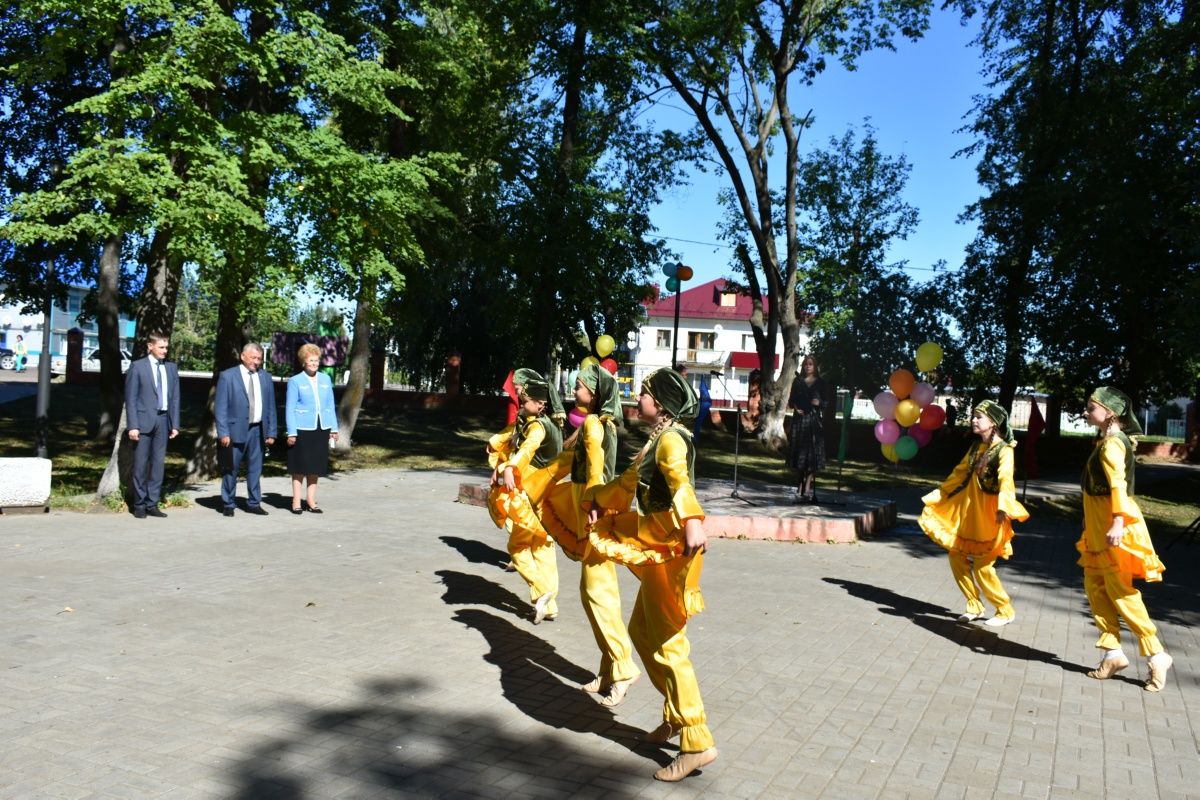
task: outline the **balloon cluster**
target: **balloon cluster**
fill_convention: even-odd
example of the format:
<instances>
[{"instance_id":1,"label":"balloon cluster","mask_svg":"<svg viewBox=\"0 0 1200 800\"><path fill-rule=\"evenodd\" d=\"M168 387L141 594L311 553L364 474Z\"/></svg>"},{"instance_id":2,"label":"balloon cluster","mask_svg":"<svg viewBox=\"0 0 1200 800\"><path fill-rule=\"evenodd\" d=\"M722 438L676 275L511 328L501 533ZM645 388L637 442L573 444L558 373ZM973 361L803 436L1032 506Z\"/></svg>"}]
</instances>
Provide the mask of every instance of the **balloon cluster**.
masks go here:
<instances>
[{"instance_id":1,"label":"balloon cluster","mask_svg":"<svg viewBox=\"0 0 1200 800\"><path fill-rule=\"evenodd\" d=\"M694 272L692 268L680 263L667 264L663 269L664 274L667 279L665 283L666 289L670 292L678 292L683 281L689 280L694 276Z\"/></svg>"},{"instance_id":2,"label":"balloon cluster","mask_svg":"<svg viewBox=\"0 0 1200 800\"><path fill-rule=\"evenodd\" d=\"M913 458L919 449L931 441L933 431L943 426L946 415L945 409L934 403L935 388L927 382L918 382L911 371L902 368L894 371L889 378L889 389L879 393L873 400L875 410L881 418L874 428L874 436L880 444L883 456L893 463ZM934 342L926 342L919 347L916 354L916 364L919 372L930 372L939 365L943 356L942 348Z\"/></svg>"},{"instance_id":3,"label":"balloon cluster","mask_svg":"<svg viewBox=\"0 0 1200 800\"><path fill-rule=\"evenodd\" d=\"M579 367L582 370L596 363L613 375L617 373L618 365L611 355L615 348L615 341L612 336L605 334L597 337L594 346L595 355L588 355L581 361Z\"/></svg>"}]
</instances>

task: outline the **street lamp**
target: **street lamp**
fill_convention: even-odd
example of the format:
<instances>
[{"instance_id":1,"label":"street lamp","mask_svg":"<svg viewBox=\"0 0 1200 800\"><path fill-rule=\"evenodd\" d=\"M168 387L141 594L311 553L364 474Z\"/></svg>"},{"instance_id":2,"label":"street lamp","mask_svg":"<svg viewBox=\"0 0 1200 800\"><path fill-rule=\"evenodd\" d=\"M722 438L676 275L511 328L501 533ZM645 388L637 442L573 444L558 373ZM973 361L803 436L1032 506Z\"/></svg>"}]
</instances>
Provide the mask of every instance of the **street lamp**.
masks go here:
<instances>
[{"instance_id":1,"label":"street lamp","mask_svg":"<svg viewBox=\"0 0 1200 800\"><path fill-rule=\"evenodd\" d=\"M664 274L667 278L666 285L667 291L675 291L674 323L672 341L672 368L677 370L678 366L677 354L678 348L678 336L681 286L682 282L692 279L694 273L692 268L680 263L664 266Z\"/></svg>"}]
</instances>

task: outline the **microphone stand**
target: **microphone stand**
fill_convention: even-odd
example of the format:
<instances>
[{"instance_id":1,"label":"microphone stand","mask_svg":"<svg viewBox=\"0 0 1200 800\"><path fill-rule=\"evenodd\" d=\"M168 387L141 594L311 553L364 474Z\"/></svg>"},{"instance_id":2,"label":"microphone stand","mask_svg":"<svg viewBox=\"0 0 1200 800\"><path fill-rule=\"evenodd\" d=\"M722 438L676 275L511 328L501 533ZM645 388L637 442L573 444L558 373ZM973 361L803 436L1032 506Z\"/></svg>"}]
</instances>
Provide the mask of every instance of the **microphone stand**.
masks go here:
<instances>
[{"instance_id":1,"label":"microphone stand","mask_svg":"<svg viewBox=\"0 0 1200 800\"><path fill-rule=\"evenodd\" d=\"M756 503L740 495L738 489L738 477L740 430L742 422L741 415L741 404L739 400L734 400L726 382L721 372L714 370L710 370L710 375L717 378L721 383L725 391L726 397L734 401L735 405L735 459L733 477L733 488L730 497L752 506L758 505Z\"/></svg>"}]
</instances>

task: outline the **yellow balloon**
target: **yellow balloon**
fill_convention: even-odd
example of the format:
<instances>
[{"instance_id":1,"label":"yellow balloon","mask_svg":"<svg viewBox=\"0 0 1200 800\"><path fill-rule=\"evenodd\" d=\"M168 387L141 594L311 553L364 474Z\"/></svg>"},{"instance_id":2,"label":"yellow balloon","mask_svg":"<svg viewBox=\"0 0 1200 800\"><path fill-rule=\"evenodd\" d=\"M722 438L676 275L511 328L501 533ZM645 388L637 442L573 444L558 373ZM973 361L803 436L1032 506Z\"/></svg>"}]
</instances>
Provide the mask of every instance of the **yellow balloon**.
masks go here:
<instances>
[{"instance_id":1,"label":"yellow balloon","mask_svg":"<svg viewBox=\"0 0 1200 800\"><path fill-rule=\"evenodd\" d=\"M593 356L589 355L584 358L580 363L580 370L586 369L593 365L598 365L599 361Z\"/></svg>"},{"instance_id":2,"label":"yellow balloon","mask_svg":"<svg viewBox=\"0 0 1200 800\"><path fill-rule=\"evenodd\" d=\"M895 419L900 425L905 427L913 425L920 418L921 408L917 403L910 399L906 399L897 404L895 414Z\"/></svg>"},{"instance_id":3,"label":"yellow balloon","mask_svg":"<svg viewBox=\"0 0 1200 800\"><path fill-rule=\"evenodd\" d=\"M881 444L881 452L885 459L893 463L897 463L899 459L895 446L890 444Z\"/></svg>"},{"instance_id":4,"label":"yellow balloon","mask_svg":"<svg viewBox=\"0 0 1200 800\"><path fill-rule=\"evenodd\" d=\"M941 363L943 356L943 351L940 345L933 342L926 342L919 347L916 353L916 364L920 372L927 372L934 369Z\"/></svg>"},{"instance_id":5,"label":"yellow balloon","mask_svg":"<svg viewBox=\"0 0 1200 800\"><path fill-rule=\"evenodd\" d=\"M615 347L615 341L612 336L605 334L600 336L596 339L595 348L596 353L599 357L604 358L611 354Z\"/></svg>"}]
</instances>

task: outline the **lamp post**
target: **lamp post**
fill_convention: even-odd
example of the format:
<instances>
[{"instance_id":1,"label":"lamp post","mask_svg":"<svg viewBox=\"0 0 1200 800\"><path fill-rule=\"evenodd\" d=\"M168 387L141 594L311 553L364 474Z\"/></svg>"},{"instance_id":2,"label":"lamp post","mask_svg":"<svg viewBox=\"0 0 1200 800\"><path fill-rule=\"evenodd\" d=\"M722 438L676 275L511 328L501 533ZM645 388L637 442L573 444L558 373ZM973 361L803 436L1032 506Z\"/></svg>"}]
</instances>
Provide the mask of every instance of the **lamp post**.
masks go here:
<instances>
[{"instance_id":1,"label":"lamp post","mask_svg":"<svg viewBox=\"0 0 1200 800\"><path fill-rule=\"evenodd\" d=\"M678 345L678 338L681 286L683 281L690 280L694 274L692 268L680 263L666 265L664 272L667 278L666 287L669 291L675 291L674 322L672 340L672 368L677 369L679 365L677 357Z\"/></svg>"},{"instance_id":2,"label":"lamp post","mask_svg":"<svg viewBox=\"0 0 1200 800\"><path fill-rule=\"evenodd\" d=\"M51 259L46 261L46 298L43 323L43 336L38 368L38 388L36 404L35 435L36 453L39 458L48 458L48 440L49 424L48 413L50 394L51 363L50 344L53 327L53 317L54 297L53 293L54 273L54 263Z\"/></svg>"}]
</instances>

